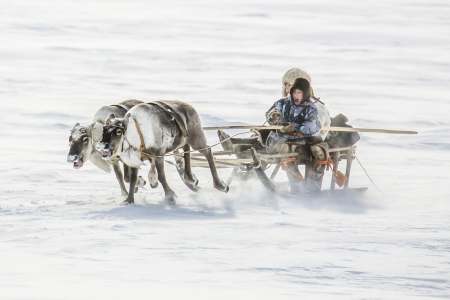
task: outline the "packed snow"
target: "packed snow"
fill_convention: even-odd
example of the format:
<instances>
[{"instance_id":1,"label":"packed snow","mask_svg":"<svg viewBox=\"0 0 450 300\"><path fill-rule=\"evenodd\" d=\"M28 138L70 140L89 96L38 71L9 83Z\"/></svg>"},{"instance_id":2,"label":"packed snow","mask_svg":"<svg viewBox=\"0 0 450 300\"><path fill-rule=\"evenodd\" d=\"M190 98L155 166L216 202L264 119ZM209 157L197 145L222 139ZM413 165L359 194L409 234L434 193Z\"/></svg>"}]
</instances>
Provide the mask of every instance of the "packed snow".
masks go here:
<instances>
[{"instance_id":1,"label":"packed snow","mask_svg":"<svg viewBox=\"0 0 450 300\"><path fill-rule=\"evenodd\" d=\"M385 299L450 299L450 116L450 3L444 0L346 1L239 0L217 1L138 1L2 0L0 14L0 88L2 120L0 130L0 299ZM66 160L69 133L76 121L87 125L99 107L128 99L182 99L192 104L200 114L204 126L239 123L262 124L266 109L281 96L281 75L290 67L301 67L311 74L314 88L333 115L343 111L354 126L418 130L420 135L406 136L363 134L356 154L379 189L376 189L356 162L350 182L353 187L367 186L370 190L362 197L335 200L273 197L257 181L233 183L228 195L215 190L208 169L194 169L202 190L196 194L186 188L172 166L167 165L168 181L178 195L176 208L165 205L161 188L141 190L136 196L136 205L125 206L113 174L106 174L89 163L77 171ZM207 132L209 144L218 142L214 132ZM221 178L226 179L231 171L220 168ZM278 179L281 186L287 181L281 175Z\"/></svg>"}]
</instances>

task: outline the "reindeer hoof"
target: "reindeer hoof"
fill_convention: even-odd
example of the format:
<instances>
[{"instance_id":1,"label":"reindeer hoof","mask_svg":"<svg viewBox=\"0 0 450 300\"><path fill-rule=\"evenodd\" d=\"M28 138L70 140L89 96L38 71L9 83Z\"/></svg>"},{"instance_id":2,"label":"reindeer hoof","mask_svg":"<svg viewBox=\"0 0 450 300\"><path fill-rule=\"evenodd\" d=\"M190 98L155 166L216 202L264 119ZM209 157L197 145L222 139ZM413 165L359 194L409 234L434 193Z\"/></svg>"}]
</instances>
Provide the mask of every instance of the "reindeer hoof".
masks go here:
<instances>
[{"instance_id":1,"label":"reindeer hoof","mask_svg":"<svg viewBox=\"0 0 450 300\"><path fill-rule=\"evenodd\" d=\"M141 176L139 176L137 182L137 186L139 187L143 187L147 184L146 183L145 179Z\"/></svg>"},{"instance_id":2,"label":"reindeer hoof","mask_svg":"<svg viewBox=\"0 0 450 300\"><path fill-rule=\"evenodd\" d=\"M191 179L185 178L184 181L187 187L191 190L195 192L197 192L199 189L198 185L199 181L196 177L194 177Z\"/></svg>"},{"instance_id":3,"label":"reindeer hoof","mask_svg":"<svg viewBox=\"0 0 450 300\"><path fill-rule=\"evenodd\" d=\"M151 169L148 175L148 178L149 184L151 188L155 188L158 187L158 182L156 172L153 172Z\"/></svg>"},{"instance_id":4,"label":"reindeer hoof","mask_svg":"<svg viewBox=\"0 0 450 300\"><path fill-rule=\"evenodd\" d=\"M198 192L200 188L199 189L198 185L187 184L188 188L194 192Z\"/></svg>"},{"instance_id":5,"label":"reindeer hoof","mask_svg":"<svg viewBox=\"0 0 450 300\"><path fill-rule=\"evenodd\" d=\"M168 205L173 206L177 205L176 204L175 198L173 197L165 197L165 201L166 201Z\"/></svg>"},{"instance_id":6,"label":"reindeer hoof","mask_svg":"<svg viewBox=\"0 0 450 300\"><path fill-rule=\"evenodd\" d=\"M165 200L170 206L174 206L176 203L176 195L174 192L173 194L169 194L165 196Z\"/></svg>"},{"instance_id":7,"label":"reindeer hoof","mask_svg":"<svg viewBox=\"0 0 450 300\"><path fill-rule=\"evenodd\" d=\"M153 188L153 189L158 187L158 182L153 182L155 183L150 182L150 187Z\"/></svg>"},{"instance_id":8,"label":"reindeer hoof","mask_svg":"<svg viewBox=\"0 0 450 300\"><path fill-rule=\"evenodd\" d=\"M132 199L127 199L123 201L122 204L123 205L127 205L134 204L134 200Z\"/></svg>"},{"instance_id":9,"label":"reindeer hoof","mask_svg":"<svg viewBox=\"0 0 450 300\"><path fill-rule=\"evenodd\" d=\"M229 190L229 186L226 184L222 182L218 183L220 184L215 184L214 187L220 191L221 191L225 193L227 193Z\"/></svg>"}]
</instances>

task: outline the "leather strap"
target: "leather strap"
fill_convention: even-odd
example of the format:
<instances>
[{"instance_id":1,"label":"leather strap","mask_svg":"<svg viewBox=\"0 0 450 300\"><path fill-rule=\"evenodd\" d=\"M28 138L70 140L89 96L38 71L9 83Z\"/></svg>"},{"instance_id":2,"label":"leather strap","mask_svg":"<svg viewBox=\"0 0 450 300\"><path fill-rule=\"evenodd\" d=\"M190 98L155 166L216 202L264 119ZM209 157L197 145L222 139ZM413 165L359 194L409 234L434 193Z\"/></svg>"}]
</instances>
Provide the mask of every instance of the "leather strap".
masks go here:
<instances>
[{"instance_id":1,"label":"leather strap","mask_svg":"<svg viewBox=\"0 0 450 300\"><path fill-rule=\"evenodd\" d=\"M126 106L121 104L114 104L109 106L113 107L117 107L123 109L125 113L130 109Z\"/></svg>"},{"instance_id":2,"label":"leather strap","mask_svg":"<svg viewBox=\"0 0 450 300\"><path fill-rule=\"evenodd\" d=\"M141 161L144 155L145 147L145 142L143 133L136 119L134 117L132 118L135 124L135 126L137 130L140 140L140 145L139 150L141 154Z\"/></svg>"},{"instance_id":3,"label":"leather strap","mask_svg":"<svg viewBox=\"0 0 450 300\"><path fill-rule=\"evenodd\" d=\"M143 150L145 147L145 143L143 134L141 129L138 123L134 117L133 120L135 124L135 126L137 130L140 140L140 150Z\"/></svg>"},{"instance_id":4,"label":"leather strap","mask_svg":"<svg viewBox=\"0 0 450 300\"><path fill-rule=\"evenodd\" d=\"M187 124L186 123L183 119L171 106L164 102L160 101L153 101L146 104L154 105L158 107L167 113L168 113L172 120L174 120L177 125L183 136L188 136Z\"/></svg>"}]
</instances>

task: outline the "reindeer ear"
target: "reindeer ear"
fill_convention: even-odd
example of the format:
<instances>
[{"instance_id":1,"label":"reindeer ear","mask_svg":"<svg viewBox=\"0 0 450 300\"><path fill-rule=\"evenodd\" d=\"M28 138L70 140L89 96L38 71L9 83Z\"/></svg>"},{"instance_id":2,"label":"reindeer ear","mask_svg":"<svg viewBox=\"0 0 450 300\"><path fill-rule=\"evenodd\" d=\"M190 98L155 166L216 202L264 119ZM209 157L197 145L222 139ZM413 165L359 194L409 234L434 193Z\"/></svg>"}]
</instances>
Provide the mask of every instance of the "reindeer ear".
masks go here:
<instances>
[{"instance_id":1,"label":"reindeer ear","mask_svg":"<svg viewBox=\"0 0 450 300\"><path fill-rule=\"evenodd\" d=\"M73 133L74 132L76 128L80 126L80 123L77 122L73 127L70 132L71 132L72 135Z\"/></svg>"}]
</instances>

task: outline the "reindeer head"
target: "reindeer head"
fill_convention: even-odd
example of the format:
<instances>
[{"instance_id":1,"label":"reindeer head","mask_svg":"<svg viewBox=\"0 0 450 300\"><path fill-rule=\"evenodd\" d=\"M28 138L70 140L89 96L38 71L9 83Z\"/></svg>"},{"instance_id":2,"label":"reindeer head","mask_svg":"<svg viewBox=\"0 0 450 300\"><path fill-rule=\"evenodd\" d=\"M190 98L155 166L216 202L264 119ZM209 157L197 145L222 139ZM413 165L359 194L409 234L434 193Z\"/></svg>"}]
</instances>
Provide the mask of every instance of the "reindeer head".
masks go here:
<instances>
[{"instance_id":1,"label":"reindeer head","mask_svg":"<svg viewBox=\"0 0 450 300\"><path fill-rule=\"evenodd\" d=\"M110 159L113 155L118 150L122 143L122 137L126 129L125 120L124 118L117 118L113 113L105 120L105 124L103 127L103 132L101 141L96 144L96 150L101 154L104 159Z\"/></svg>"},{"instance_id":2,"label":"reindeer head","mask_svg":"<svg viewBox=\"0 0 450 300\"><path fill-rule=\"evenodd\" d=\"M91 151L92 143L91 132L90 127L82 126L78 123L72 128L69 139L70 146L69 151L67 158L67 162L72 163L74 168L77 169L81 168L86 160L87 160Z\"/></svg>"}]
</instances>

